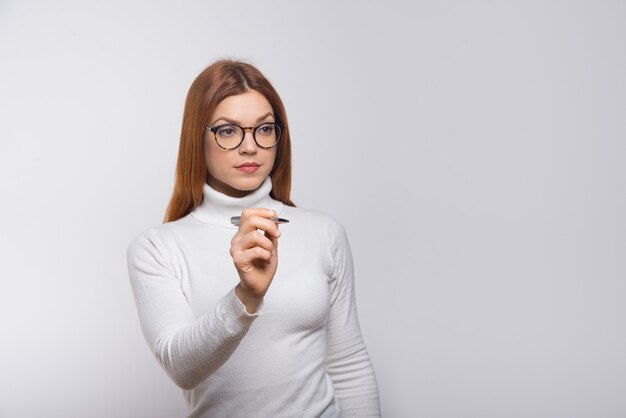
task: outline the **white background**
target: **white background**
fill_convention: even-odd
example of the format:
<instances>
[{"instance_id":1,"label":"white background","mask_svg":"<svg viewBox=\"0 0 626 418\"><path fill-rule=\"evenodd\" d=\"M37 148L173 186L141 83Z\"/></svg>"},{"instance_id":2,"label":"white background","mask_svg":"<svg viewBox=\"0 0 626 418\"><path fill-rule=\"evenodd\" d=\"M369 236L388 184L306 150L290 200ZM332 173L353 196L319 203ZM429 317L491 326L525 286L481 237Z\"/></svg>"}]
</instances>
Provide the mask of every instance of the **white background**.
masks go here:
<instances>
[{"instance_id":1,"label":"white background","mask_svg":"<svg viewBox=\"0 0 626 418\"><path fill-rule=\"evenodd\" d=\"M161 222L172 188L184 100L195 75L218 57L243 58L256 65L272 81L286 104L293 140L293 199L298 206L327 211L345 224L354 254L360 322L379 381L383 413L387 417L625 417L626 409L626 1L443 1L439 2L279 1L1 1L0 6L0 274L0 417L183 417L186 411L182 393L158 366L141 334L126 270L126 246L136 234Z\"/></svg>"}]
</instances>

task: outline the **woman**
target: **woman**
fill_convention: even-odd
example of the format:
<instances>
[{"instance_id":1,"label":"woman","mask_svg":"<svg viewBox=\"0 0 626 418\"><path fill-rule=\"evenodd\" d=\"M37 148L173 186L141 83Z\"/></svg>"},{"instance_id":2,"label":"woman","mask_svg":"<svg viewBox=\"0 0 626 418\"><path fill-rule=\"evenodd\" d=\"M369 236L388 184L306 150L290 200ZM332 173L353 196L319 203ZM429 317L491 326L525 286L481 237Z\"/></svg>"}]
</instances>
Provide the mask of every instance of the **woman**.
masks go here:
<instances>
[{"instance_id":1,"label":"woman","mask_svg":"<svg viewBox=\"0 0 626 418\"><path fill-rule=\"evenodd\" d=\"M191 417L297 417L380 416L376 378L360 332L355 303L352 255L343 224L323 212L298 208L290 199L291 165L290 135L283 102L267 79L253 65L233 60L220 60L207 67L190 86L185 106L174 190L163 224L143 232L133 239L127 250L129 275L143 334L161 366L184 393ZM290 220L279 229L277 217ZM231 223L232 216L240 216L238 227Z\"/></svg>"}]
</instances>

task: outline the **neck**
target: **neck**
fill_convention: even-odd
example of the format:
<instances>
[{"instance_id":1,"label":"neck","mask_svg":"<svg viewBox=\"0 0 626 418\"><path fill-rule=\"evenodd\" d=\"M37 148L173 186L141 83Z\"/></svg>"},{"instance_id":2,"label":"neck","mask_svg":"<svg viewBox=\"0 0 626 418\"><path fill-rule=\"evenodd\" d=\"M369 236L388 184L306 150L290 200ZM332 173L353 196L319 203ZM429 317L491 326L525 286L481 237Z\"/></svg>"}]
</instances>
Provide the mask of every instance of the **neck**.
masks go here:
<instances>
[{"instance_id":1,"label":"neck","mask_svg":"<svg viewBox=\"0 0 626 418\"><path fill-rule=\"evenodd\" d=\"M257 207L265 208L276 211L278 214L282 209L283 203L273 199L270 195L272 188L271 178L269 175L257 189L242 197L233 197L220 192L214 189L206 183L203 185L203 198L201 204L191 212L192 216L199 221L208 224L233 229L238 228L230 223L231 216L241 216L241 212L246 208Z\"/></svg>"}]
</instances>

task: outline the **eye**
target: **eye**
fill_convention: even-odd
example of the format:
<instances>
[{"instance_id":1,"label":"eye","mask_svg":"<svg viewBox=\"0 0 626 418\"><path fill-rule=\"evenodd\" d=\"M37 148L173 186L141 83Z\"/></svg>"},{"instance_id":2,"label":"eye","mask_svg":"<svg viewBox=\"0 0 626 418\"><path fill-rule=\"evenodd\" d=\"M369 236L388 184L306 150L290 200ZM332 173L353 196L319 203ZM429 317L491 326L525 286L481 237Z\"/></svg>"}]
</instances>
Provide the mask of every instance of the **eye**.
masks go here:
<instances>
[{"instance_id":1,"label":"eye","mask_svg":"<svg viewBox=\"0 0 626 418\"><path fill-rule=\"evenodd\" d=\"M270 124L265 124L267 125L262 125L259 129L259 131L261 134L268 135L273 133L274 131L274 126Z\"/></svg>"},{"instance_id":2,"label":"eye","mask_svg":"<svg viewBox=\"0 0 626 418\"><path fill-rule=\"evenodd\" d=\"M218 129L217 133L218 135L223 137L227 137L235 135L237 131L233 127L229 126L226 126L219 129Z\"/></svg>"}]
</instances>

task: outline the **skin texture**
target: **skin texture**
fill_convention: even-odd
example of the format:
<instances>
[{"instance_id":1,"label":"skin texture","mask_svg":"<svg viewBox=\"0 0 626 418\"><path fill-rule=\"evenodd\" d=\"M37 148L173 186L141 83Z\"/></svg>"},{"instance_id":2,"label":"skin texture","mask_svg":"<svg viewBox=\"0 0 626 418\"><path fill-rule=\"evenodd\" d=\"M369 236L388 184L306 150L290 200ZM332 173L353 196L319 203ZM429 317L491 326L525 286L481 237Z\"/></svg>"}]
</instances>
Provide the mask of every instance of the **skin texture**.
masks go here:
<instances>
[{"instance_id":1,"label":"skin texture","mask_svg":"<svg viewBox=\"0 0 626 418\"><path fill-rule=\"evenodd\" d=\"M242 211L238 230L231 240L230 254L241 281L235 290L237 296L245 306L248 313L253 313L267 291L276 272L278 263L278 239L280 235L278 225L268 219L278 214L265 208L247 208ZM269 174L276 158L276 147L267 150L259 147L254 140L251 131L247 131L243 142L239 147L232 150L224 150L218 146L212 133L206 130L204 140L204 151L208 174L208 184L216 190L233 197L242 197L257 189ZM252 90L242 94L225 98L217 107L210 121L210 127L226 123L235 123L245 127L256 126L264 122L275 122L272 107L265 97L256 91ZM245 162L255 162L261 165L255 173L245 173L234 167Z\"/></svg>"},{"instance_id":2,"label":"skin texture","mask_svg":"<svg viewBox=\"0 0 626 418\"><path fill-rule=\"evenodd\" d=\"M243 197L258 188L271 171L276 157L276 147L269 149L258 147L253 138L251 131L247 131L243 143L233 150L224 150L217 145L212 132L206 130L204 138L204 153L209 174L208 183L211 187L218 191L233 197ZM275 122L271 105L264 96L253 89L245 93L225 98L217 107L210 121L210 126L214 126L233 122L245 127L256 126L264 122ZM254 162L262 164L255 173L245 173L234 167L247 162ZM270 115L259 120L257 119L269 113Z\"/></svg>"}]
</instances>

